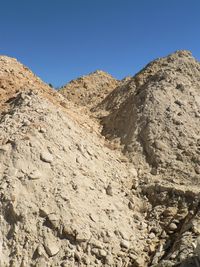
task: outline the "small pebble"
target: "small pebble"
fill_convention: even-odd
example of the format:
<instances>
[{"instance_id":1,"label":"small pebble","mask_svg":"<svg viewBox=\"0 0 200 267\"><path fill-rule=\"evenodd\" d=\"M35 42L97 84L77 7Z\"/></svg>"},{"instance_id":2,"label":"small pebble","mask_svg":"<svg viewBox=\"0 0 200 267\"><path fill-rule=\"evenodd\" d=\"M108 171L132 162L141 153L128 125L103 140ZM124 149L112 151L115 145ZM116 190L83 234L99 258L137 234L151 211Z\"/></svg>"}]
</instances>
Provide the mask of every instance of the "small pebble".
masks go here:
<instances>
[{"instance_id":1,"label":"small pebble","mask_svg":"<svg viewBox=\"0 0 200 267\"><path fill-rule=\"evenodd\" d=\"M106 194L110 196L113 196L113 193L112 186L109 184L106 189Z\"/></svg>"},{"instance_id":2,"label":"small pebble","mask_svg":"<svg viewBox=\"0 0 200 267\"><path fill-rule=\"evenodd\" d=\"M130 242L126 240L122 240L120 243L120 246L124 248L129 249L130 245Z\"/></svg>"},{"instance_id":3,"label":"small pebble","mask_svg":"<svg viewBox=\"0 0 200 267\"><path fill-rule=\"evenodd\" d=\"M169 230L173 231L177 229L177 225L175 223L171 223L169 226Z\"/></svg>"},{"instance_id":4,"label":"small pebble","mask_svg":"<svg viewBox=\"0 0 200 267\"><path fill-rule=\"evenodd\" d=\"M51 154L48 152L42 152L40 155L40 159L45 162L47 163L51 163L53 161L53 157L52 154Z\"/></svg>"}]
</instances>

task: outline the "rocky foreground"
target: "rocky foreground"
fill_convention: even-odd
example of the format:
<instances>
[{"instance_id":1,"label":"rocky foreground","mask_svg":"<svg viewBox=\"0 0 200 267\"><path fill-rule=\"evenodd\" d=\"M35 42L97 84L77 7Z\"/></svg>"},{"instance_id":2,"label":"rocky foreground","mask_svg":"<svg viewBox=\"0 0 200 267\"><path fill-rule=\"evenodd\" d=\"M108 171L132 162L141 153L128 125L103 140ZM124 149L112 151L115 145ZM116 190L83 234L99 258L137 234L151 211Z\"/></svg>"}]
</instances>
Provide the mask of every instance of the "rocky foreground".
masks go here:
<instances>
[{"instance_id":1,"label":"rocky foreground","mask_svg":"<svg viewBox=\"0 0 200 267\"><path fill-rule=\"evenodd\" d=\"M0 57L0 238L0 267L49 267L88 266L145 267L200 266L200 237L200 219L199 215L200 201L200 63L194 59L189 51L177 51L176 53L154 61L133 77L128 77L121 81L117 81L106 73L98 71L70 83L57 92L44 83L29 70L14 59L4 56Z\"/></svg>"}]
</instances>

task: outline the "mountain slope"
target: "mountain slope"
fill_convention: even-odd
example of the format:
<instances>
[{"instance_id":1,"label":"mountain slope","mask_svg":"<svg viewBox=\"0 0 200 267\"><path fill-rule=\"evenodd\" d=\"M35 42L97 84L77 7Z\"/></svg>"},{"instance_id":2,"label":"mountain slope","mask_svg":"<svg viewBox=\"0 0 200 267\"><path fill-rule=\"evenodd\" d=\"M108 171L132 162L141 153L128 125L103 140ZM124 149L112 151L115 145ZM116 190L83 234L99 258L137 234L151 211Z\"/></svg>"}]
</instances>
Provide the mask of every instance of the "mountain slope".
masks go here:
<instances>
[{"instance_id":1,"label":"mountain slope","mask_svg":"<svg viewBox=\"0 0 200 267\"><path fill-rule=\"evenodd\" d=\"M146 158L142 159L149 164L152 169L152 173L164 175L170 175L181 178L184 178L191 181L196 180L200 173L199 167L200 123L200 64L191 56L190 52L184 51L177 51L177 52L165 58L159 59L149 64L148 66L129 81L125 87L128 93L122 94L123 98L118 100L120 104L115 108L111 110L109 115L102 118L101 122L103 126L102 134L112 139L119 138L124 147L124 152L134 161L140 153ZM112 106L112 95L118 95L126 90L122 87L113 91L103 102L103 109L108 109ZM115 104L116 97L113 98Z\"/></svg>"},{"instance_id":2,"label":"mountain slope","mask_svg":"<svg viewBox=\"0 0 200 267\"><path fill-rule=\"evenodd\" d=\"M75 105L50 88L16 60L1 56L0 146L0 267L73 267L77 266L136 267L176 267L194 267L200 261L199 254L200 215L199 176L199 121L200 117L199 96L200 69L199 64L188 51L178 51L172 55L152 62L134 77L125 79L102 101L97 98L91 112L85 113L89 106ZM94 115L100 118L101 126L93 119Z\"/></svg>"},{"instance_id":3,"label":"mountain slope","mask_svg":"<svg viewBox=\"0 0 200 267\"><path fill-rule=\"evenodd\" d=\"M33 266L37 267L52 266L100 266L112 266L113 264L129 262L129 265L141 261L144 265L147 257L142 251L146 244L144 240L139 241L139 236L146 235L145 231L141 233L139 226L144 215L139 211L144 204L131 189L137 180L137 172L131 164L126 163L119 152L113 151L106 147L105 140L86 127L81 125L82 120L78 118L79 111L65 109L59 106L55 95L55 102L49 99L49 92L45 94L41 92L43 84L38 83L35 88L20 87L18 93L15 88L6 94L8 105L0 112L0 220L1 224L0 233L0 266L4 267ZM129 255L130 248L134 254L131 259ZM88 120L87 116L81 115L82 119ZM130 203L134 203L134 209L129 207ZM136 255L143 255L138 260ZM4 76L1 82L7 81ZM44 90L51 90L45 86ZM11 79L10 73L7 78ZM13 79L17 79L14 74Z\"/></svg>"},{"instance_id":4,"label":"mountain slope","mask_svg":"<svg viewBox=\"0 0 200 267\"><path fill-rule=\"evenodd\" d=\"M86 106L90 108L94 107L96 105L105 98L105 96L109 93L118 85L118 81L115 79L110 75L102 71L99 71L99 70L84 76L72 81L64 86L59 90L60 93L69 100L73 101L76 105Z\"/></svg>"},{"instance_id":5,"label":"mountain slope","mask_svg":"<svg viewBox=\"0 0 200 267\"><path fill-rule=\"evenodd\" d=\"M55 91L53 90L24 65L19 62L14 58L12 58L5 56L0 56L0 105L4 110L7 106L8 108L9 100L18 93L23 91L32 90L44 96L54 103L58 105L63 104L63 97Z\"/></svg>"}]
</instances>

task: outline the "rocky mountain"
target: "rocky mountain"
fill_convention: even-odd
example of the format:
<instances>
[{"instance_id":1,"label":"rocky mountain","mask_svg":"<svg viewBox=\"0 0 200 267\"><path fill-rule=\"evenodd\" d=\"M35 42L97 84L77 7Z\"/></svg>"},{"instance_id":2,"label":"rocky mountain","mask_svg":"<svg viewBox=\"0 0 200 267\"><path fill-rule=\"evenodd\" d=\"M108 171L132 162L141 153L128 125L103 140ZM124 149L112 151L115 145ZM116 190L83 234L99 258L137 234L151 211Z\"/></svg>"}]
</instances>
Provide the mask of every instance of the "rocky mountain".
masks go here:
<instances>
[{"instance_id":1,"label":"rocky mountain","mask_svg":"<svg viewBox=\"0 0 200 267\"><path fill-rule=\"evenodd\" d=\"M75 104L89 107L89 109L95 106L104 99L106 95L110 93L118 84L119 82L110 75L105 72L98 70L94 72L87 75L71 81L60 89L60 93L69 100L74 102Z\"/></svg>"},{"instance_id":2,"label":"rocky mountain","mask_svg":"<svg viewBox=\"0 0 200 267\"><path fill-rule=\"evenodd\" d=\"M154 61L133 77L129 77L119 82L110 77L105 88L101 77L110 75L97 72L69 84L67 98L44 83L24 66L14 59L4 56L0 57L0 91L1 95L0 126L0 267L64 267L68 266L145 267L199 266L200 262L199 238L200 232L200 198L199 194L200 178L199 146L200 116L200 63L187 51L178 51L168 56ZM75 94L73 99L69 98L70 90L78 91L84 80L91 80L90 97L82 98ZM84 113L85 108L92 112Z\"/></svg>"}]
</instances>

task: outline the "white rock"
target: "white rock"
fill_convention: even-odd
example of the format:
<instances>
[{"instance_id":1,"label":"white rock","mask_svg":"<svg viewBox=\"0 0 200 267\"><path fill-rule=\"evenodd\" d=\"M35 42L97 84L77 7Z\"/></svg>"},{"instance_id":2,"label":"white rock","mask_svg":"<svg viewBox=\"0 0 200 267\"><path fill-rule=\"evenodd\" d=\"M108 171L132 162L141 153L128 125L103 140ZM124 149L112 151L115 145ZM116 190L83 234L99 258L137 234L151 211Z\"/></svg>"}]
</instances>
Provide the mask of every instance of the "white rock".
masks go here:
<instances>
[{"instance_id":1,"label":"white rock","mask_svg":"<svg viewBox=\"0 0 200 267\"><path fill-rule=\"evenodd\" d=\"M38 244L37 251L38 255L41 256L45 256L46 254L43 246L40 244L39 246Z\"/></svg>"},{"instance_id":2,"label":"white rock","mask_svg":"<svg viewBox=\"0 0 200 267\"><path fill-rule=\"evenodd\" d=\"M124 230L120 230L119 232L121 236L124 240L129 240L129 236L127 232Z\"/></svg>"},{"instance_id":3,"label":"white rock","mask_svg":"<svg viewBox=\"0 0 200 267\"><path fill-rule=\"evenodd\" d=\"M113 266L114 262L113 257L112 255L107 255L106 258L106 264L110 265L108 266Z\"/></svg>"},{"instance_id":4,"label":"white rock","mask_svg":"<svg viewBox=\"0 0 200 267\"><path fill-rule=\"evenodd\" d=\"M19 170L13 167L12 167L8 169L8 171L7 175L11 177L15 177L17 175L18 171Z\"/></svg>"},{"instance_id":5,"label":"white rock","mask_svg":"<svg viewBox=\"0 0 200 267\"><path fill-rule=\"evenodd\" d=\"M105 250L101 249L100 248L99 255L102 257L106 257L107 253Z\"/></svg>"},{"instance_id":6,"label":"white rock","mask_svg":"<svg viewBox=\"0 0 200 267\"><path fill-rule=\"evenodd\" d=\"M151 239L155 238L155 235L152 231L149 235L150 240Z\"/></svg>"},{"instance_id":7,"label":"white rock","mask_svg":"<svg viewBox=\"0 0 200 267\"><path fill-rule=\"evenodd\" d=\"M53 161L53 157L52 154L51 154L48 152L42 152L40 155L40 159L45 162L50 163Z\"/></svg>"},{"instance_id":8,"label":"white rock","mask_svg":"<svg viewBox=\"0 0 200 267\"><path fill-rule=\"evenodd\" d=\"M177 229L177 225L175 223L171 223L169 226L169 230L172 230L173 231Z\"/></svg>"},{"instance_id":9,"label":"white rock","mask_svg":"<svg viewBox=\"0 0 200 267\"><path fill-rule=\"evenodd\" d=\"M7 152L12 148L10 143L0 146L0 152Z\"/></svg>"},{"instance_id":10,"label":"white rock","mask_svg":"<svg viewBox=\"0 0 200 267\"><path fill-rule=\"evenodd\" d=\"M29 174L28 178L29 176L29 179L36 180L42 178L42 175L40 171L38 170L34 170Z\"/></svg>"},{"instance_id":11,"label":"white rock","mask_svg":"<svg viewBox=\"0 0 200 267\"><path fill-rule=\"evenodd\" d=\"M132 166L129 170L130 175L135 178L136 177L138 176L137 170L133 167Z\"/></svg>"},{"instance_id":12,"label":"white rock","mask_svg":"<svg viewBox=\"0 0 200 267\"><path fill-rule=\"evenodd\" d=\"M79 232L78 233L76 237L76 240L79 242L84 242L90 239L91 235L91 232L89 230L85 229Z\"/></svg>"},{"instance_id":13,"label":"white rock","mask_svg":"<svg viewBox=\"0 0 200 267\"><path fill-rule=\"evenodd\" d=\"M59 227L60 221L59 220L59 216L55 214L51 213L53 214L49 214L48 216L48 220L51 222L52 226L56 228Z\"/></svg>"},{"instance_id":14,"label":"white rock","mask_svg":"<svg viewBox=\"0 0 200 267\"><path fill-rule=\"evenodd\" d=\"M129 249L130 245L130 242L126 240L121 240L120 245L120 246L124 248Z\"/></svg>"},{"instance_id":15,"label":"white rock","mask_svg":"<svg viewBox=\"0 0 200 267\"><path fill-rule=\"evenodd\" d=\"M46 246L44 246L47 253L50 257L54 256L58 253L60 249L57 244L57 243L54 242L50 240L48 240L45 245Z\"/></svg>"}]
</instances>

